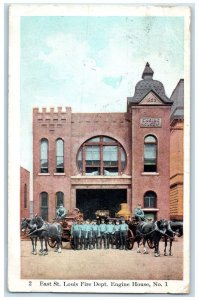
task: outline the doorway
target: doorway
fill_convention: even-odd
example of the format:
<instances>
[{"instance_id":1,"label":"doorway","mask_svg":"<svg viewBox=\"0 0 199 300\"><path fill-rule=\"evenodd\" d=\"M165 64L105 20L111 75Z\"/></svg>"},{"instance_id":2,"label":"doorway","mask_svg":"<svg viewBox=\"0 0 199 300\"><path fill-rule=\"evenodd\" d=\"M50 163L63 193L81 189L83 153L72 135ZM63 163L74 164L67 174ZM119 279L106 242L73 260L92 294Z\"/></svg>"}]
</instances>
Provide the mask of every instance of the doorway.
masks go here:
<instances>
[{"instance_id":1,"label":"doorway","mask_svg":"<svg viewBox=\"0 0 199 300\"><path fill-rule=\"evenodd\" d=\"M115 217L115 213L117 213L120 209L120 204L123 203L127 203L127 190L125 189L77 189L76 192L76 207L80 209L80 210L84 215L84 219L95 219L96 217L95 212L98 210L109 210L109 213L110 217Z\"/></svg>"}]
</instances>

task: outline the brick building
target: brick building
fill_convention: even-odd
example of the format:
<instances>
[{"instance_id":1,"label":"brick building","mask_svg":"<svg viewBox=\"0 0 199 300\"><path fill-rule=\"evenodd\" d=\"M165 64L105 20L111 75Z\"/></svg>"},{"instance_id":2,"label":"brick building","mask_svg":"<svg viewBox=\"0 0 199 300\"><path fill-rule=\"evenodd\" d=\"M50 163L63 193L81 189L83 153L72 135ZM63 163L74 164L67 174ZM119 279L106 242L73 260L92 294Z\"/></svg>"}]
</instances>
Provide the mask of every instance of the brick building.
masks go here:
<instances>
[{"instance_id":1,"label":"brick building","mask_svg":"<svg viewBox=\"0 0 199 300\"><path fill-rule=\"evenodd\" d=\"M171 110L171 126L170 149L170 218L174 220L183 220L183 162L184 150L183 152L184 121L184 80L181 78L171 96L173 103Z\"/></svg>"},{"instance_id":2,"label":"brick building","mask_svg":"<svg viewBox=\"0 0 199 300\"><path fill-rule=\"evenodd\" d=\"M49 112L44 108L40 112L38 108L33 108L33 187L34 213L40 214L47 220L52 220L55 216L56 209L61 202L70 211L77 207L83 212L85 217L94 218L96 210L105 209L110 210L110 215L114 216L119 209L121 203L126 203L132 213L139 202L141 203L146 215L156 219L169 218L170 172L170 117L172 101L166 96L163 84L153 78L153 71L147 62L142 75L142 79L136 84L134 96L127 98L127 111L115 113L72 113L69 107L64 110L51 108Z\"/></svg>"},{"instance_id":3,"label":"brick building","mask_svg":"<svg viewBox=\"0 0 199 300\"><path fill-rule=\"evenodd\" d=\"M20 167L20 220L23 218L28 218L30 215L30 201L29 197L30 193L30 172L24 168L22 167Z\"/></svg>"}]
</instances>

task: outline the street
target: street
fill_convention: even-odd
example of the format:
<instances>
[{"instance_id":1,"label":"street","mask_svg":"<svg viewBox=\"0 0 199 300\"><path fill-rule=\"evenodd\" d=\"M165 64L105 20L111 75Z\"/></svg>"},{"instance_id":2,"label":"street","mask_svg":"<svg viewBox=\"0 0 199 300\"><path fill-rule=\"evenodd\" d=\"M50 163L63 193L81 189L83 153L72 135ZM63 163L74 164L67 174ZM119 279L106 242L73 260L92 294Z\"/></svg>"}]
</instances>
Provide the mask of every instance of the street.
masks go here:
<instances>
[{"instance_id":1,"label":"street","mask_svg":"<svg viewBox=\"0 0 199 300\"><path fill-rule=\"evenodd\" d=\"M31 254L32 248L31 241L21 241L21 279L28 279L89 279L93 280L98 279L121 279L126 280L130 279L141 280L181 280L183 277L183 237L175 239L172 249L173 256L164 256L164 243L160 241L160 257L154 257L154 250L147 248L148 254L144 255L142 245L141 248L141 254L137 254L137 244L134 245L134 249L130 251L112 249L104 250L87 250L75 251L70 249L68 244L64 242L64 246L60 254L56 253L53 249L49 247L49 254L45 256ZM40 248L39 241L38 243L38 251Z\"/></svg>"}]
</instances>

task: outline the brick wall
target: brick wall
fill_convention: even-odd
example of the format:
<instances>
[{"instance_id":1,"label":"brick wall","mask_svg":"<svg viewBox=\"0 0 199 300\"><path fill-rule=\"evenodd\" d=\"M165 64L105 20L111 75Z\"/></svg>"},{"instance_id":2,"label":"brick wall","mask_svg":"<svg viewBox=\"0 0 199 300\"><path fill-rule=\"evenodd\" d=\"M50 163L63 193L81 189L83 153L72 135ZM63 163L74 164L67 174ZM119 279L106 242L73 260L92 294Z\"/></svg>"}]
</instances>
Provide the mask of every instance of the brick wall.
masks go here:
<instances>
[{"instance_id":1,"label":"brick wall","mask_svg":"<svg viewBox=\"0 0 199 300\"><path fill-rule=\"evenodd\" d=\"M34 213L40 214L40 193L44 192L48 193L49 204L48 219L51 220L55 217L55 198L56 192L60 191L64 193L64 206L69 210L74 209L76 205L75 200L75 193L78 186L89 188L97 187L95 188L102 188L103 182L94 178L90 178L89 186L87 183L87 178L80 176L77 178L76 183L71 185L71 176L76 176L80 175L77 165L77 153L83 142L95 136L102 135L106 135L119 141L125 150L127 157L127 165L125 171L126 176L131 174L131 121L128 113L77 113L71 114L69 107L62 111L59 107L57 113L53 108L48 113L45 108L41 112L37 109L34 109L33 114L33 187ZM49 145L49 174L40 174L40 142L42 138L48 139ZM64 140L64 162L65 170L64 174L55 174L56 139L61 138ZM117 179L116 185L126 184L126 178ZM107 179L111 187L113 184L113 178Z\"/></svg>"},{"instance_id":2,"label":"brick wall","mask_svg":"<svg viewBox=\"0 0 199 300\"><path fill-rule=\"evenodd\" d=\"M169 218L169 176L170 166L169 162L170 152L170 132L169 128L170 122L169 118L170 112L170 106L158 105L160 106L138 106L132 107L132 138L133 142L132 147L133 150L132 155L132 195L133 193L132 202L133 202L132 209L134 210L138 203L141 203L144 207L144 194L148 191L152 191L156 193L157 197L157 219L165 218ZM158 150L157 151L157 172L153 174L144 173L144 137L149 134L154 135L157 139ZM140 120L142 117L161 118L162 123L161 127L145 128L140 127Z\"/></svg>"},{"instance_id":3,"label":"brick wall","mask_svg":"<svg viewBox=\"0 0 199 300\"><path fill-rule=\"evenodd\" d=\"M36 107L33 111L33 190L34 212L40 214L40 193L47 192L49 201L48 220L51 221L55 216L55 204L56 192L60 191L64 193L64 205L68 210L72 210L76 205L76 189L80 188L97 189L114 188L127 189L127 199L128 207L133 211L138 202L143 203L143 198L146 191L154 191L157 195L157 218L168 218L169 214L169 167L170 131L169 122L170 106L159 105L157 106L144 105L133 107L132 112L122 113L72 113L70 108L63 109L59 108L56 110L52 108L49 112L45 109L39 111ZM76 163L78 150L85 141L95 136L103 135L108 136L120 142L126 152L127 160L127 164L123 175L111 178L100 176L96 177L81 175ZM158 169L157 174L143 174L143 160L144 138L148 134L153 134L157 137L158 143ZM40 142L42 138L48 139L49 145L49 174L40 173ZM55 162L56 152L55 145L58 138L64 139L64 163L65 169L63 174L57 174ZM162 119L162 126L159 128L140 128L140 117L158 117Z\"/></svg>"},{"instance_id":4,"label":"brick wall","mask_svg":"<svg viewBox=\"0 0 199 300\"><path fill-rule=\"evenodd\" d=\"M20 167L20 220L22 220L22 218L28 218L30 214L30 177L30 172L22 167ZM27 201L25 201L25 189L26 189L26 199ZM26 206L25 203L25 202L26 202ZM25 187L26 184L26 188Z\"/></svg>"},{"instance_id":5,"label":"brick wall","mask_svg":"<svg viewBox=\"0 0 199 300\"><path fill-rule=\"evenodd\" d=\"M170 218L173 219L178 219L182 220L183 218L183 163L184 159L183 158L184 154L183 149L184 145L183 144L184 124L182 120L173 120L175 121L171 124L170 145L170 154L171 152L170 161Z\"/></svg>"}]
</instances>

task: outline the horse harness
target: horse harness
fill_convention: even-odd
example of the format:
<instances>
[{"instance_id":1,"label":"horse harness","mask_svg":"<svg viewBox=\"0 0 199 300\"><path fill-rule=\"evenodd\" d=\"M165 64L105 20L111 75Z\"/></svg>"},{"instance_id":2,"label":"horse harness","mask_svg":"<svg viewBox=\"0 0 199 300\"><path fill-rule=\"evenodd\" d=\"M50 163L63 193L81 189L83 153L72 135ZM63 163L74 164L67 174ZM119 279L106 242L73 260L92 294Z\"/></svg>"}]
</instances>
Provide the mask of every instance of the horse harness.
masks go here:
<instances>
[{"instance_id":1,"label":"horse harness","mask_svg":"<svg viewBox=\"0 0 199 300\"><path fill-rule=\"evenodd\" d=\"M153 224L155 225L155 229L151 230L150 232L145 234L141 232L141 231L137 229L136 232L137 234L137 231L139 235L143 237L144 237L151 235L154 231L155 233L155 231L160 233L166 237L168 237L170 239L174 238L170 236L159 229L157 225L157 221ZM141 226L141 230L143 230L143 229L147 224L143 222L144 223L140 224Z\"/></svg>"}]
</instances>

